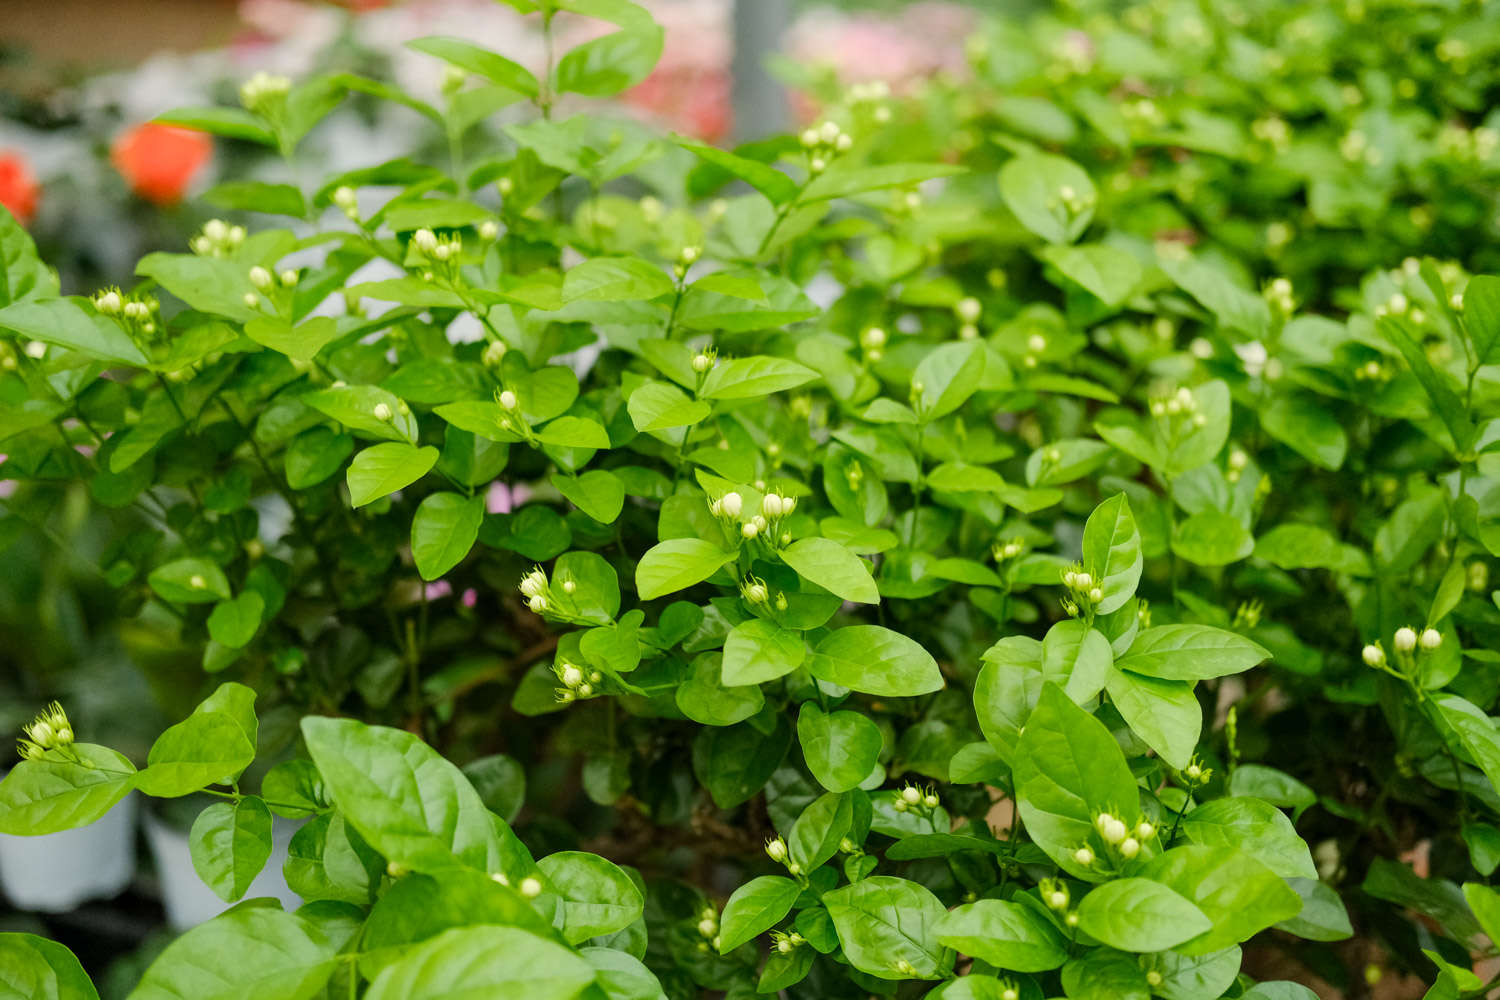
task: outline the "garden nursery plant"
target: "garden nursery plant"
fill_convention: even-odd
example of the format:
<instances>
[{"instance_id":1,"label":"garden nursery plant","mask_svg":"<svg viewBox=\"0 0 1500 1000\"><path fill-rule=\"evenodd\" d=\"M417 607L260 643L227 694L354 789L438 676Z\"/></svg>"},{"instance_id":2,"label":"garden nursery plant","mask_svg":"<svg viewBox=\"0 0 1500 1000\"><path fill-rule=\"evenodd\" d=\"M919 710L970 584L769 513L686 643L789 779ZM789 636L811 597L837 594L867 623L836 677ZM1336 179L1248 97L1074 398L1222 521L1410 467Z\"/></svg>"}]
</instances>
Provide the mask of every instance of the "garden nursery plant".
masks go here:
<instances>
[{"instance_id":1,"label":"garden nursery plant","mask_svg":"<svg viewBox=\"0 0 1500 1000\"><path fill-rule=\"evenodd\" d=\"M0 787L0 832L36 836L90 824L128 794L203 802L190 836L196 871L231 908L168 944L129 995L140 1000L511 997L535 1000L929 997L935 1000L1302 1000L1314 979L1356 996L1385 975L1418 977L1439 1000L1486 996L1500 924L1500 733L1495 730L1500 612L1487 575L1500 547L1500 278L1471 274L1495 225L1493 189L1460 191L1431 222L1475 230L1425 249L1406 208L1324 216L1305 189L1338 151L1329 109L1287 108L1315 134L1258 190L1280 152L1187 141L1260 113L1251 82L1194 89L1168 77L1173 37L1084 17L1104 65L1065 52L1041 66L1056 100L1029 94L997 24L973 48L976 78L897 99L875 84L824 90L817 118L793 133L725 150L570 104L618 93L647 76L662 48L661 30L629 0L506 0L551 34L566 18L602 21L598 36L531 69L453 37L413 43L451 70L438 105L353 73L246 80L240 106L177 110L163 121L274 150L288 161L288 182L236 181L215 195L246 214L207 222L187 247L142 258L134 285L66 296L19 223L0 216L0 475L11 481L0 543L46 526L70 498L105 512L111 541L95 567L133 617L130 643L187 652L194 697L140 759L41 704ZM327 177L298 157L299 142L346 98L401 104L428 130L422 153ZM99 996L68 949L34 934L0 934L0 995L68 1000ZM1238 18L1200 22L1202 54L1260 52L1302 18L1356 17L1245 4ZM1468 105L1424 87L1351 83L1390 120L1459 120ZM273 816L299 822L283 872L302 907L243 897L271 854ZM1315 208L1268 251L1263 229L1304 197ZM1339 259L1364 226L1395 260ZM1354 49L1347 64L1302 67L1332 85L1376 55ZM1422 7L1411 38L1461 24Z\"/></svg>"}]
</instances>

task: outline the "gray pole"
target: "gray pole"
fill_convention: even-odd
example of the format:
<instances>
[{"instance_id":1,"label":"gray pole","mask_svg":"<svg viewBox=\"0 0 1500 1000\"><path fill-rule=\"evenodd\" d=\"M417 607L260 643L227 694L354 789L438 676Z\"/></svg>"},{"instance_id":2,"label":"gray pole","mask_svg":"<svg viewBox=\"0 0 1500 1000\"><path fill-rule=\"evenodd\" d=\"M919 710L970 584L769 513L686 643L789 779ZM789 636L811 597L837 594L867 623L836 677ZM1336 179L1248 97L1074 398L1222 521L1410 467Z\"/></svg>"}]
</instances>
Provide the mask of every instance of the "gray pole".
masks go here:
<instances>
[{"instance_id":1,"label":"gray pole","mask_svg":"<svg viewBox=\"0 0 1500 1000\"><path fill-rule=\"evenodd\" d=\"M783 33L790 19L790 0L734 0L732 86L735 137L741 141L757 139L786 130L790 125L790 111L783 87L765 69L766 59L779 50Z\"/></svg>"}]
</instances>

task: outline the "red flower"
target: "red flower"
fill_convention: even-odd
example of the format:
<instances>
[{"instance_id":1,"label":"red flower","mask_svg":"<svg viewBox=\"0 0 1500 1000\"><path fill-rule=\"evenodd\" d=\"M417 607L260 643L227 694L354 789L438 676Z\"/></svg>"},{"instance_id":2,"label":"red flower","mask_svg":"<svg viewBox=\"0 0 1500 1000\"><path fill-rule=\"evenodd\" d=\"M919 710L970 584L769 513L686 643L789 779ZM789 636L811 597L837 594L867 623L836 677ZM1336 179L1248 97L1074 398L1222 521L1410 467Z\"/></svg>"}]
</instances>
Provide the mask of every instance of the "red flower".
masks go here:
<instances>
[{"instance_id":1,"label":"red flower","mask_svg":"<svg viewBox=\"0 0 1500 1000\"><path fill-rule=\"evenodd\" d=\"M147 122L128 130L120 135L112 146L111 159L134 193L158 205L171 205L181 200L186 189L212 152L212 140L204 133Z\"/></svg>"},{"instance_id":2,"label":"red flower","mask_svg":"<svg viewBox=\"0 0 1500 1000\"><path fill-rule=\"evenodd\" d=\"M0 203L22 224L28 223L34 216L40 191L40 187L25 160L20 154L9 152L0 153Z\"/></svg>"}]
</instances>

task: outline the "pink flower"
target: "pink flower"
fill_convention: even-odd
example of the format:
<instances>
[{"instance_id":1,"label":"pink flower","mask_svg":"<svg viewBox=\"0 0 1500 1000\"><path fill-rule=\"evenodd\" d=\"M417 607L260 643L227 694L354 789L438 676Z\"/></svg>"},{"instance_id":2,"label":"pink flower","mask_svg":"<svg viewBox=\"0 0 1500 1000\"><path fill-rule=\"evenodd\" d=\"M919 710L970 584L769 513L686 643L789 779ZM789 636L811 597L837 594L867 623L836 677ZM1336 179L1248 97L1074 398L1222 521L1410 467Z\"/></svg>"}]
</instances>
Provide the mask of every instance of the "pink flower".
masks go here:
<instances>
[{"instance_id":1,"label":"pink flower","mask_svg":"<svg viewBox=\"0 0 1500 1000\"><path fill-rule=\"evenodd\" d=\"M3 152L0 156L0 203L23 225L29 223L34 216L41 189L27 162L19 153Z\"/></svg>"}]
</instances>

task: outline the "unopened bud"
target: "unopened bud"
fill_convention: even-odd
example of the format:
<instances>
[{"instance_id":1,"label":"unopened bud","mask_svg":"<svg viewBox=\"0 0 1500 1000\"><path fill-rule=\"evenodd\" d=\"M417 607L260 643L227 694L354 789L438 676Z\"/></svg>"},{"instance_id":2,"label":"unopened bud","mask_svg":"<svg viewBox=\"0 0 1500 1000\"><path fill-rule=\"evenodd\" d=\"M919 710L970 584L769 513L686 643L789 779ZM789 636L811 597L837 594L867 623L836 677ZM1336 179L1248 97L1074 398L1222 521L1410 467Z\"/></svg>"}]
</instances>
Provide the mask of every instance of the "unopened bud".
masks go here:
<instances>
[{"instance_id":1,"label":"unopened bud","mask_svg":"<svg viewBox=\"0 0 1500 1000\"><path fill-rule=\"evenodd\" d=\"M1394 646L1400 652L1411 652L1417 644L1417 633L1410 627L1403 626L1396 631L1394 637Z\"/></svg>"}]
</instances>

